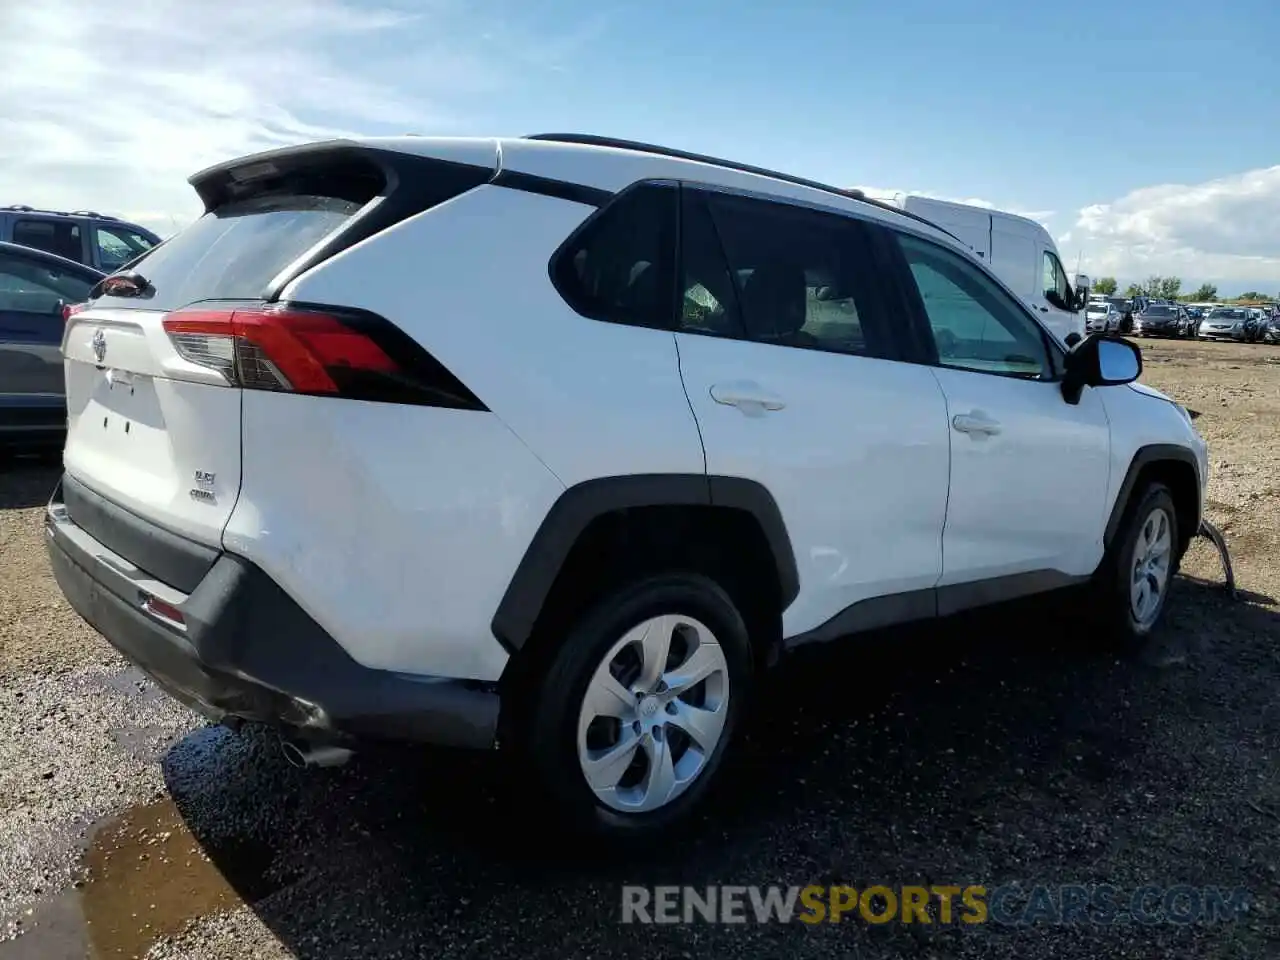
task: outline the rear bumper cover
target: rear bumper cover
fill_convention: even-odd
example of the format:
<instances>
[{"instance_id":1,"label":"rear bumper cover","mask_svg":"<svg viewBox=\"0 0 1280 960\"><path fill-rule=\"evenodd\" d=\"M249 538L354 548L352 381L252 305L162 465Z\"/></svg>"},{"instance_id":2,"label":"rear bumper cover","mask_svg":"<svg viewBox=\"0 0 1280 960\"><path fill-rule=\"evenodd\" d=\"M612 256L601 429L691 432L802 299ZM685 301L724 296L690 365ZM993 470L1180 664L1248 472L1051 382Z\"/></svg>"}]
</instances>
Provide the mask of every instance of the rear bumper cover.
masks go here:
<instances>
[{"instance_id":1,"label":"rear bumper cover","mask_svg":"<svg viewBox=\"0 0 1280 960\"><path fill-rule=\"evenodd\" d=\"M74 609L124 655L176 699L213 720L236 718L278 726L317 742L343 743L368 738L484 749L494 746L500 701L493 684L400 674L362 667L262 570L241 557L223 552L189 596L160 581L102 545L74 522L62 501L61 483L46 513L47 546L56 581ZM146 609L148 597L181 611L182 624Z\"/></svg>"}]
</instances>

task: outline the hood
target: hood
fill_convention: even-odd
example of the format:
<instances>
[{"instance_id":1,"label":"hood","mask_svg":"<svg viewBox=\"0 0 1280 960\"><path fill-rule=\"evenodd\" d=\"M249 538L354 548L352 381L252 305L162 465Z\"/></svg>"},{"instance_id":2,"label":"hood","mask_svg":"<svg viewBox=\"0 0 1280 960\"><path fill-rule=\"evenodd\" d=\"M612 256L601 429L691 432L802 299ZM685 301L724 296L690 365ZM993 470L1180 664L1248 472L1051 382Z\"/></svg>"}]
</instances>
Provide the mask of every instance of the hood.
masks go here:
<instances>
[{"instance_id":1,"label":"hood","mask_svg":"<svg viewBox=\"0 0 1280 960\"><path fill-rule=\"evenodd\" d=\"M1139 382L1133 382L1127 385L1136 392L1171 403L1177 402L1165 394L1151 387Z\"/></svg>"}]
</instances>

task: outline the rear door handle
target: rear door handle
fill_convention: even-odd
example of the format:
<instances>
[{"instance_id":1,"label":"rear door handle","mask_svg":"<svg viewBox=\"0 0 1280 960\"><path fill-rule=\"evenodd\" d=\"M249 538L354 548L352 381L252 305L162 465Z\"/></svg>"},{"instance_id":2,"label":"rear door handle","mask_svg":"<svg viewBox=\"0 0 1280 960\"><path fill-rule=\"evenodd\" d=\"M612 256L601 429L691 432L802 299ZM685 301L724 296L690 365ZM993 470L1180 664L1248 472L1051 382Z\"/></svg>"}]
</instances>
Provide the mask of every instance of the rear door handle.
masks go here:
<instances>
[{"instance_id":1,"label":"rear door handle","mask_svg":"<svg viewBox=\"0 0 1280 960\"><path fill-rule=\"evenodd\" d=\"M785 406L785 400L753 381L735 381L715 384L710 389L710 394L717 403L737 407L745 411L754 409L771 411L782 410Z\"/></svg>"},{"instance_id":2,"label":"rear door handle","mask_svg":"<svg viewBox=\"0 0 1280 960\"><path fill-rule=\"evenodd\" d=\"M959 432L975 435L995 435L1000 433L1002 428L1000 423L991 419L980 411L974 411L968 414L960 414L953 417L952 422L953 428Z\"/></svg>"}]
</instances>

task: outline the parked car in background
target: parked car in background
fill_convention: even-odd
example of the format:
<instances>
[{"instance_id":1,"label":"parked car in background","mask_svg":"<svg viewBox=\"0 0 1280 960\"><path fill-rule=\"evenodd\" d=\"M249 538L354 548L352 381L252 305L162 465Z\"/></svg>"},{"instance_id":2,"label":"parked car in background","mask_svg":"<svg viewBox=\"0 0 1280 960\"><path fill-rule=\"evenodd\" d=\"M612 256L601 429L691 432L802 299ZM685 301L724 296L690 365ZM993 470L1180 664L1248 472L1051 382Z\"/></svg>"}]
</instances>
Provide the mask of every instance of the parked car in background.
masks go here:
<instances>
[{"instance_id":1,"label":"parked car in background","mask_svg":"<svg viewBox=\"0 0 1280 960\"><path fill-rule=\"evenodd\" d=\"M1194 338L1198 337L1198 329L1201 322L1201 318L1185 307L1179 305L1176 307L1180 316L1180 335L1184 337Z\"/></svg>"},{"instance_id":2,"label":"parked car in background","mask_svg":"<svg viewBox=\"0 0 1280 960\"><path fill-rule=\"evenodd\" d=\"M1267 343L1280 342L1280 312L1276 312L1270 317L1264 339Z\"/></svg>"},{"instance_id":3,"label":"parked car in background","mask_svg":"<svg viewBox=\"0 0 1280 960\"><path fill-rule=\"evenodd\" d=\"M1177 337L1184 335L1185 325L1185 312L1178 307L1163 303L1151 302L1143 311L1135 316L1133 333L1140 336L1154 336Z\"/></svg>"},{"instance_id":4,"label":"parked car in background","mask_svg":"<svg viewBox=\"0 0 1280 960\"><path fill-rule=\"evenodd\" d=\"M1241 308L1219 307L1211 311L1199 327L1199 336L1203 339L1227 339L1241 341L1246 340L1246 325L1248 321L1247 311Z\"/></svg>"},{"instance_id":5,"label":"parked car in background","mask_svg":"<svg viewBox=\"0 0 1280 960\"><path fill-rule=\"evenodd\" d=\"M139 225L91 211L62 212L36 209L22 204L0 208L0 240L48 252L63 258L93 267L106 273L112 273L158 244L161 240L156 234Z\"/></svg>"},{"instance_id":6,"label":"parked car in background","mask_svg":"<svg viewBox=\"0 0 1280 960\"><path fill-rule=\"evenodd\" d=\"M1085 329L1086 333L1119 331L1123 321L1123 314L1112 304L1105 300L1099 301L1090 301L1086 309L1085 322Z\"/></svg>"},{"instance_id":7,"label":"parked car in background","mask_svg":"<svg viewBox=\"0 0 1280 960\"><path fill-rule=\"evenodd\" d=\"M1261 308L1247 308L1248 317L1246 324L1246 342L1258 342L1266 336L1269 326L1269 319L1266 312Z\"/></svg>"},{"instance_id":8,"label":"parked car in background","mask_svg":"<svg viewBox=\"0 0 1280 960\"><path fill-rule=\"evenodd\" d=\"M60 349L64 328L64 307L85 301L92 287L106 275L100 271L37 249L0 242L0 449L60 446L65 434L66 417L63 364Z\"/></svg>"}]
</instances>

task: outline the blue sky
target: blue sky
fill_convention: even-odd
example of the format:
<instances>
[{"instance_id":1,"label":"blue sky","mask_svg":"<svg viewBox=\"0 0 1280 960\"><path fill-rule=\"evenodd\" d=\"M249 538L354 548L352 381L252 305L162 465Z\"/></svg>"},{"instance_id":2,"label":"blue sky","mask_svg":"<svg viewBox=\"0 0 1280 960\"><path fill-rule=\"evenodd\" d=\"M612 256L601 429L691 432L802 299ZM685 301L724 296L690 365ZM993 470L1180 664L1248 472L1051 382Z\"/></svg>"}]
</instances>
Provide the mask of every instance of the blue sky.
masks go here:
<instances>
[{"instance_id":1,"label":"blue sky","mask_svg":"<svg viewBox=\"0 0 1280 960\"><path fill-rule=\"evenodd\" d=\"M0 91L0 200L111 208L161 225L182 223L194 212L185 177L203 164L275 144L341 133L513 134L568 129L649 140L753 162L844 185L926 193L1033 213L1057 236L1065 263L1131 280L1156 272L1280 292L1280 3L1252 0L1208 4L1174 0L955 3L936 0L765 4L477 0L227 0L207 5L171 0L141 1L129 19L137 33L126 72L100 57L101 37L115 14L94 0L19 0L0 9L0 53L22 79Z\"/></svg>"}]
</instances>

